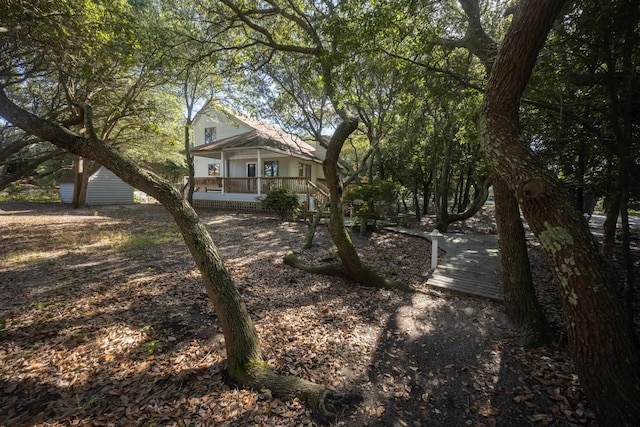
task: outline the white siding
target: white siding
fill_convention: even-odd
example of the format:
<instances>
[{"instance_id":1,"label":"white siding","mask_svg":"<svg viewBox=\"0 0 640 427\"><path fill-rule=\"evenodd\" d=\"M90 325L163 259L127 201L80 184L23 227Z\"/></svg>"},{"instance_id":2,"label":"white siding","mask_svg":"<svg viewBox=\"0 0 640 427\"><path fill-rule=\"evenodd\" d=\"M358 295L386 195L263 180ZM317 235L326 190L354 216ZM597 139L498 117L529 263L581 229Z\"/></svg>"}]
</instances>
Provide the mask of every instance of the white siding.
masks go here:
<instances>
[{"instance_id":1,"label":"white siding","mask_svg":"<svg viewBox=\"0 0 640 427\"><path fill-rule=\"evenodd\" d=\"M234 161L230 160L228 164L229 166L229 177L247 177L247 163L256 163L255 159L252 161L242 160L238 160Z\"/></svg>"},{"instance_id":2,"label":"white siding","mask_svg":"<svg viewBox=\"0 0 640 427\"><path fill-rule=\"evenodd\" d=\"M59 191L60 195L61 203L69 204L73 202L74 183L60 183L59 186Z\"/></svg>"},{"instance_id":3,"label":"white siding","mask_svg":"<svg viewBox=\"0 0 640 427\"><path fill-rule=\"evenodd\" d=\"M208 165L216 162L221 164L221 174L223 173L222 168L223 167L220 159L216 159L198 156L194 156L194 177L205 177L209 176L208 173Z\"/></svg>"},{"instance_id":4,"label":"white siding","mask_svg":"<svg viewBox=\"0 0 640 427\"><path fill-rule=\"evenodd\" d=\"M219 140L253 130L254 129L241 122L231 119L221 112L213 111L212 111L199 115L193 124L194 146L204 145L205 128L212 127L216 127L216 139Z\"/></svg>"},{"instance_id":5,"label":"white siding","mask_svg":"<svg viewBox=\"0 0 640 427\"><path fill-rule=\"evenodd\" d=\"M298 163L297 159L293 158L275 158L270 160L275 160L279 162L279 172L278 176L285 177L297 177L298 173L297 167ZM293 169L295 164L295 170Z\"/></svg>"},{"instance_id":6,"label":"white siding","mask_svg":"<svg viewBox=\"0 0 640 427\"><path fill-rule=\"evenodd\" d=\"M86 201L87 205L99 205L122 204L133 204L133 188L124 182L112 172L102 166L97 172L92 175L89 179L87 190L87 197Z\"/></svg>"},{"instance_id":7,"label":"white siding","mask_svg":"<svg viewBox=\"0 0 640 427\"><path fill-rule=\"evenodd\" d=\"M325 148L320 144L316 142L316 149L315 154L316 158L320 159L321 160L325 160L326 156L326 148Z\"/></svg>"}]
</instances>

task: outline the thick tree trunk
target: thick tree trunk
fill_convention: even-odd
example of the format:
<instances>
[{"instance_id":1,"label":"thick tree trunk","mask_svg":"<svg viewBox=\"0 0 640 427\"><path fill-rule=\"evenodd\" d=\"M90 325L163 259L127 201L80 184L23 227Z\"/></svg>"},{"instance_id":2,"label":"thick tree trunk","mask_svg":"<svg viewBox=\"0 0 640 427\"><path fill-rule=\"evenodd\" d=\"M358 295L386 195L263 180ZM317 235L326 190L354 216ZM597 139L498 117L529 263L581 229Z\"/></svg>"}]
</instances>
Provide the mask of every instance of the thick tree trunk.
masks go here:
<instances>
[{"instance_id":1,"label":"thick tree trunk","mask_svg":"<svg viewBox=\"0 0 640 427\"><path fill-rule=\"evenodd\" d=\"M535 345L537 340L541 345L549 337L548 330L548 323L540 310L540 306L534 291L530 270L529 260L526 254L526 243L524 235L519 230L523 228L521 219L511 191L504 190L501 199L509 205L503 209L496 199L496 211L498 226L500 233L501 260L503 267L503 284L505 288L505 304L507 312L514 323L522 327L523 340L525 344ZM484 30L482 24L478 0L459 0L461 5L467 16L469 23L465 37L469 42L467 46L470 51L480 59L488 75L490 74L497 54L498 44L494 42ZM498 186L503 187L505 183L501 180ZM510 237L503 238L503 233ZM536 328L540 328L536 334Z\"/></svg>"},{"instance_id":2,"label":"thick tree trunk","mask_svg":"<svg viewBox=\"0 0 640 427\"><path fill-rule=\"evenodd\" d=\"M535 347L548 343L554 339L555 335L536 297L530 266L524 230L517 201L509 187L497 174L493 180L496 208L496 218L500 239L501 257L503 272L502 276L503 280L505 310L510 320L518 327L522 334L524 347Z\"/></svg>"},{"instance_id":3,"label":"thick tree trunk","mask_svg":"<svg viewBox=\"0 0 640 427\"><path fill-rule=\"evenodd\" d=\"M493 159L495 172L509 184L518 197L523 212L532 230L538 237L551 262L558 280L563 309L566 315L569 343L585 393L601 425L638 425L640 418L640 350L631 326L621 304L613 278L581 213L575 209L575 205L543 167L538 166L532 152L519 141L518 114L519 100L531 74L538 53L563 2L559 0L521 0L518 4L511 24L490 76L485 96L484 113L488 135L488 156Z\"/></svg>"},{"instance_id":4,"label":"thick tree trunk","mask_svg":"<svg viewBox=\"0 0 640 427\"><path fill-rule=\"evenodd\" d=\"M89 166L85 164L85 159L80 156L75 156L73 165L74 179L74 189L72 201L73 208L77 209L86 205L86 192L88 183L87 168Z\"/></svg>"},{"instance_id":5,"label":"thick tree trunk","mask_svg":"<svg viewBox=\"0 0 640 427\"><path fill-rule=\"evenodd\" d=\"M85 117L88 137L79 136L56 124L39 118L15 105L0 90L0 116L17 126L72 153L98 162L112 171L126 182L150 195L160 202L173 217L202 276L207 293L214 307L224 334L230 377L240 385L255 388L268 388L284 396L299 396L307 400L320 418L330 415L325 405L330 392L324 387L296 377L280 376L272 372L263 360L257 332L242 298L224 265L210 234L195 211L171 184L149 171L143 169L108 145L98 139L92 129L90 108L86 107Z\"/></svg>"}]
</instances>

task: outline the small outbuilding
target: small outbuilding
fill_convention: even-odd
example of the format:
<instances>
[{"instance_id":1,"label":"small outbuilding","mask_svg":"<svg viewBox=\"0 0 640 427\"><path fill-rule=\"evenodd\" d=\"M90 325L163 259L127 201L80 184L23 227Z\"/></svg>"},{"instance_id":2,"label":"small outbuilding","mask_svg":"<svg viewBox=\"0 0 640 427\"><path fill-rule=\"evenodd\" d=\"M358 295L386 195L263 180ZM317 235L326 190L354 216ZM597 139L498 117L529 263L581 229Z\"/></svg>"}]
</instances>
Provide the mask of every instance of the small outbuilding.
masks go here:
<instances>
[{"instance_id":1,"label":"small outbuilding","mask_svg":"<svg viewBox=\"0 0 640 427\"><path fill-rule=\"evenodd\" d=\"M97 205L122 205L134 203L134 192L133 187L123 181L116 175L112 172L101 165L95 172L90 175L88 181L86 197L86 204L90 206ZM73 202L74 184L72 176L71 179L64 180L59 182L59 187L61 202L69 204Z\"/></svg>"}]
</instances>

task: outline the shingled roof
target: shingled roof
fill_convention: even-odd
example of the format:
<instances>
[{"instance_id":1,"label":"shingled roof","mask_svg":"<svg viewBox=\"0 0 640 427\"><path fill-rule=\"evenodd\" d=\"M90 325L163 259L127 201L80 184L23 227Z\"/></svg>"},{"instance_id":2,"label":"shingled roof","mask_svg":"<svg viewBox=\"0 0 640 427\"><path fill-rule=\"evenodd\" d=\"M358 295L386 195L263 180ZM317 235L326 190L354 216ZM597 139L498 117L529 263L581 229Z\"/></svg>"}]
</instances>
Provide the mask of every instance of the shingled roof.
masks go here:
<instances>
[{"instance_id":1,"label":"shingled roof","mask_svg":"<svg viewBox=\"0 0 640 427\"><path fill-rule=\"evenodd\" d=\"M205 156L211 152L234 149L240 149L261 148L308 160L313 160L320 161L315 156L315 148L297 136L288 133L277 127L235 112L225 111L226 114L242 122L254 130L230 137L221 139L212 143L196 147L190 150L193 155Z\"/></svg>"}]
</instances>

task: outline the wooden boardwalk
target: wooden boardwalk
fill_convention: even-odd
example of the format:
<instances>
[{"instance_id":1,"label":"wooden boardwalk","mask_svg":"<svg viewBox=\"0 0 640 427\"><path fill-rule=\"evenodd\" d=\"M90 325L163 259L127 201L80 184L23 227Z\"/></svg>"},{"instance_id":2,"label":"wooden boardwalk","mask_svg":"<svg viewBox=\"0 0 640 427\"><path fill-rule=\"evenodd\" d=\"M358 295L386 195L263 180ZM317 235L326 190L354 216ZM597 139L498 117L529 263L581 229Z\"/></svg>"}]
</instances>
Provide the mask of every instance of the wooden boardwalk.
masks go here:
<instances>
[{"instance_id":1,"label":"wooden boardwalk","mask_svg":"<svg viewBox=\"0 0 640 427\"><path fill-rule=\"evenodd\" d=\"M504 300L502 281L502 270L499 249L498 235L462 234L450 234L440 239L439 246L445 251L432 275L427 281L428 285L445 290L480 296L500 301ZM395 227L385 227L392 231L424 237L430 240L429 233Z\"/></svg>"},{"instance_id":2,"label":"wooden boardwalk","mask_svg":"<svg viewBox=\"0 0 640 427\"><path fill-rule=\"evenodd\" d=\"M458 292L486 297L495 300L504 301L504 296L502 282L502 270L499 249L498 236L491 235L459 234L447 237L443 246L445 253L441 258L438 265L427 283L432 286Z\"/></svg>"}]
</instances>

